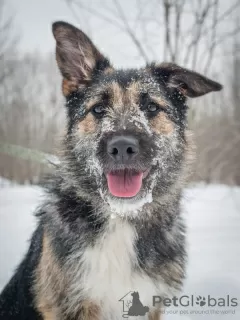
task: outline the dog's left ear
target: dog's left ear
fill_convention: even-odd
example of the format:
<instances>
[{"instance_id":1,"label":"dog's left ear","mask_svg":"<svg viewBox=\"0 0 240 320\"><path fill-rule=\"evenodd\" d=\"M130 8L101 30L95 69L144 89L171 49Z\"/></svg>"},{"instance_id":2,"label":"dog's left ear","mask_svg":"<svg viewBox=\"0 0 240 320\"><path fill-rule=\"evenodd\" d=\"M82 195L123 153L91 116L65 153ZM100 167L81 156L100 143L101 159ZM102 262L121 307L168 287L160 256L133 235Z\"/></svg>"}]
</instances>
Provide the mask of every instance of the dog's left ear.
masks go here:
<instances>
[{"instance_id":1,"label":"dog's left ear","mask_svg":"<svg viewBox=\"0 0 240 320\"><path fill-rule=\"evenodd\" d=\"M93 71L97 69L99 71L103 70L108 67L110 67L109 61L102 55L89 38L80 30L72 25L65 22L60 21L53 23L52 28L53 34L56 41L56 59L60 70L63 76L63 92L65 96L69 95L70 93L88 85L92 79Z\"/></svg>"},{"instance_id":2,"label":"dog's left ear","mask_svg":"<svg viewBox=\"0 0 240 320\"><path fill-rule=\"evenodd\" d=\"M154 65L152 68L154 74L169 87L176 88L185 96L195 98L193 97L198 97L206 94L213 91L218 91L222 89L222 85L200 74L190 70L181 67L175 64L171 63L163 63L159 65Z\"/></svg>"}]
</instances>

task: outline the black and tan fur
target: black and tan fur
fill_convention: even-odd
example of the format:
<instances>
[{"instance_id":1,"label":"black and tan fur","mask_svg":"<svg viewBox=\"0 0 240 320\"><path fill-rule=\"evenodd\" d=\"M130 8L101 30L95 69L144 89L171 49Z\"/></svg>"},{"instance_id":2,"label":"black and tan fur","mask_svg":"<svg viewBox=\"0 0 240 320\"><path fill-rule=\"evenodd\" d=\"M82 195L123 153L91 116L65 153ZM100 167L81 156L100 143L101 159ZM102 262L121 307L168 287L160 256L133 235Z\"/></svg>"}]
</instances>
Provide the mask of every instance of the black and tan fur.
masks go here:
<instances>
[{"instance_id":1,"label":"black and tan fur","mask_svg":"<svg viewBox=\"0 0 240 320\"><path fill-rule=\"evenodd\" d=\"M185 273L186 254L185 249L185 228L181 214L180 203L183 187L186 181L193 155L191 142L186 123L187 112L186 97L196 97L221 89L221 85L198 74L171 63L153 64L141 69L115 70L84 33L67 23L59 22L53 24L53 33L57 44L56 55L58 65L63 77L63 93L66 97L68 128L64 143L64 153L60 164L55 173L46 184L47 193L45 202L37 214L39 221L37 229L34 233L28 253L10 281L0 296L0 319L37 320L117 320L122 319L121 305L118 300L131 290L139 292L142 302L150 308L149 320L160 320L160 311L152 308L151 301L154 294L162 297L175 295L181 288ZM126 169L148 172L138 194L132 198L115 198L108 190L105 173L111 170L121 170ZM125 163L116 161L109 157L107 145L115 136L133 136L139 147L139 152L134 160Z\"/></svg>"}]
</instances>

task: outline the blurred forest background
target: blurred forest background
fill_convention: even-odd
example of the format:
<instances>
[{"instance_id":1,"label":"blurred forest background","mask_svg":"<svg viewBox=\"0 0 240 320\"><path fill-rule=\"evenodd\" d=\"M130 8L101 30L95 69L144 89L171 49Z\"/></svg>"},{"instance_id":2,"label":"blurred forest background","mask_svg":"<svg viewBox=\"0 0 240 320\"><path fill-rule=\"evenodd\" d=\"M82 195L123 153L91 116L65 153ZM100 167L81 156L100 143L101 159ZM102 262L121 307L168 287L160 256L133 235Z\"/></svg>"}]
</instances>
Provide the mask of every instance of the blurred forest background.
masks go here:
<instances>
[{"instance_id":1,"label":"blurred forest background","mask_svg":"<svg viewBox=\"0 0 240 320\"><path fill-rule=\"evenodd\" d=\"M200 72L224 84L224 90L219 93L189 101L190 106L189 119L190 127L194 132L197 149L197 158L193 180L235 185L240 185L240 0L131 0L127 1L115 0L92 1L88 0L59 0L65 2L75 24L82 28L90 37L97 38L96 23L103 30L110 45L116 46L123 60L135 61L136 67L152 61L171 61ZM11 15L7 9L8 0L0 0L0 164L0 176L21 183L38 183L41 178L50 168L43 154L55 155L64 130L65 115L60 87L61 79L54 60L54 47L50 54L41 54L37 51L22 54L19 50L21 38L15 19L16 11ZM115 33L115 37L111 35L110 31Z\"/></svg>"}]
</instances>

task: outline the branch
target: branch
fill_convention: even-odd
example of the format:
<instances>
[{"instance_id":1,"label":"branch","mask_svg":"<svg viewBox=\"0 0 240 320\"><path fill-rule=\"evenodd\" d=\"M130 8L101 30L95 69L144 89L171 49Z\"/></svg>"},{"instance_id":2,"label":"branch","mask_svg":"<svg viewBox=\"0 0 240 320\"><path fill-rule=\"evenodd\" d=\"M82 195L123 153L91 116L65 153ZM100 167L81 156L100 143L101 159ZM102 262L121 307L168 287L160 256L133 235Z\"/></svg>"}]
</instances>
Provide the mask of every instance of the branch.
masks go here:
<instances>
[{"instance_id":1,"label":"branch","mask_svg":"<svg viewBox=\"0 0 240 320\"><path fill-rule=\"evenodd\" d=\"M181 32L181 19L182 19L185 2L185 0L183 0L180 2L179 0L175 0L175 4L174 4L176 16L175 29L175 39L174 54L174 58L173 62L175 62L178 60L179 48L179 44Z\"/></svg>"},{"instance_id":2,"label":"branch","mask_svg":"<svg viewBox=\"0 0 240 320\"><path fill-rule=\"evenodd\" d=\"M169 0L164 0L163 5L164 10L165 28L165 38L164 55L164 59L167 60L167 57L169 51L171 61L174 61L175 59L172 47L170 35L171 35L170 30L170 13L172 5Z\"/></svg>"},{"instance_id":3,"label":"branch","mask_svg":"<svg viewBox=\"0 0 240 320\"><path fill-rule=\"evenodd\" d=\"M69 0L65 0L68 5L68 6L74 4L81 9L82 9L88 12L94 16L103 20L114 26L119 28L120 30L124 31L124 29L119 23L117 20L109 18L107 15L102 14L99 10L95 10L95 9L88 7L90 6L83 5L81 1Z\"/></svg>"},{"instance_id":4,"label":"branch","mask_svg":"<svg viewBox=\"0 0 240 320\"><path fill-rule=\"evenodd\" d=\"M212 26L211 43L210 47L207 61L204 69L204 73L207 73L207 70L209 70L213 57L214 52L216 47L216 23L218 19L218 18L219 0L215 0L214 3L213 18L212 23L213 21Z\"/></svg>"},{"instance_id":5,"label":"branch","mask_svg":"<svg viewBox=\"0 0 240 320\"><path fill-rule=\"evenodd\" d=\"M128 35L134 44L142 58L147 62L148 62L148 57L146 53L136 35L133 30L130 26L125 15L121 6L118 0L113 0L114 3L116 8L116 12L109 8L104 7L105 10L109 12L111 16L115 16L116 18L117 19L113 19L107 15L99 11L84 4L80 1L74 0L65 0L69 7L73 4L86 11L96 17L116 27Z\"/></svg>"},{"instance_id":6,"label":"branch","mask_svg":"<svg viewBox=\"0 0 240 320\"><path fill-rule=\"evenodd\" d=\"M214 29L216 29L219 24L225 19L235 10L240 6L240 0L237 0L236 2L220 15L218 17L215 22L214 22L210 28L206 27L201 33L201 39L203 39ZM193 38L188 45L187 48L185 57L183 61L183 63L185 66L188 62L192 49L195 44L196 39L194 38ZM186 33L186 36L190 35L194 26L194 24L193 24ZM214 2L213 1L209 8L209 10L214 6Z\"/></svg>"},{"instance_id":7,"label":"branch","mask_svg":"<svg viewBox=\"0 0 240 320\"><path fill-rule=\"evenodd\" d=\"M140 42L137 38L134 32L131 28L129 24L122 8L118 0L113 0L118 11L120 17L125 27L125 30L126 32L130 37L133 42L137 48L140 54L144 59L147 63L148 61L148 57Z\"/></svg>"},{"instance_id":8,"label":"branch","mask_svg":"<svg viewBox=\"0 0 240 320\"><path fill-rule=\"evenodd\" d=\"M192 44L193 51L192 68L194 69L196 65L197 61L198 50L198 46L201 39L203 26L207 18L213 4L212 5L211 0L209 0L205 7L199 15L198 16L198 12L196 12L196 21L197 25L196 36Z\"/></svg>"}]
</instances>

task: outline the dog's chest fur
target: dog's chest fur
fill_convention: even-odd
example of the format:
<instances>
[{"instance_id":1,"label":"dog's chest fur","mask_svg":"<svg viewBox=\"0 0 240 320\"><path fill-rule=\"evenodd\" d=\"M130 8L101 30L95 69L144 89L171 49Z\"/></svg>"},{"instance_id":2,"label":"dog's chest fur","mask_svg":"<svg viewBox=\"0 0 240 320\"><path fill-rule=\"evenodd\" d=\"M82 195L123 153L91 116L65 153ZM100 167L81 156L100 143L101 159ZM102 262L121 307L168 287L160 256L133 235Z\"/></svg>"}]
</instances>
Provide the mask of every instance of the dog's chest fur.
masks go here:
<instances>
[{"instance_id":1,"label":"dog's chest fur","mask_svg":"<svg viewBox=\"0 0 240 320\"><path fill-rule=\"evenodd\" d=\"M87 299L101 306L102 319L122 319L123 309L122 301L118 301L130 291L138 291L140 296L141 302L145 305L150 307L152 304L152 299L153 295L158 295L167 294L169 289L160 276L155 280L150 277L139 268L136 249L135 245L137 236L134 227L126 221L116 218L110 220L104 232L94 246L87 247L79 260L79 272L76 272L76 265L73 269L70 288L71 296L69 298L73 304L78 305L79 299Z\"/></svg>"}]
</instances>

